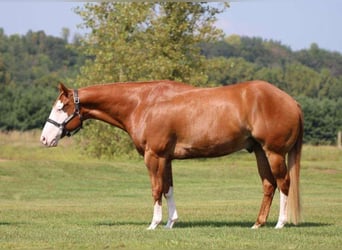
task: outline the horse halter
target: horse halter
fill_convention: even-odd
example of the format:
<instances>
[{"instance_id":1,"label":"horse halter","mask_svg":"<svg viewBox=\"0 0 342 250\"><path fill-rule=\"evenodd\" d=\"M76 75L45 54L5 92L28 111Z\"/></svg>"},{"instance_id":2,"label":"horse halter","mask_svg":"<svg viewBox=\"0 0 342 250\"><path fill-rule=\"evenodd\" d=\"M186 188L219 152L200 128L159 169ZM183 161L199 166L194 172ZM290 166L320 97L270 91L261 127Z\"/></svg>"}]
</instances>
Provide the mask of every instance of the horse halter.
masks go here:
<instances>
[{"instance_id":1,"label":"horse halter","mask_svg":"<svg viewBox=\"0 0 342 250\"><path fill-rule=\"evenodd\" d=\"M60 129L61 133L61 138L65 136L65 135L69 137L77 133L82 127L83 122L81 113L80 112L80 103L77 89L74 89L73 92L73 98L75 106L74 112L70 115L68 116L64 122L60 123L57 122L49 118L46 121L54 125ZM80 122L81 122L79 126L73 130L70 131L66 129L66 125L73 119L78 116L80 117Z\"/></svg>"}]
</instances>

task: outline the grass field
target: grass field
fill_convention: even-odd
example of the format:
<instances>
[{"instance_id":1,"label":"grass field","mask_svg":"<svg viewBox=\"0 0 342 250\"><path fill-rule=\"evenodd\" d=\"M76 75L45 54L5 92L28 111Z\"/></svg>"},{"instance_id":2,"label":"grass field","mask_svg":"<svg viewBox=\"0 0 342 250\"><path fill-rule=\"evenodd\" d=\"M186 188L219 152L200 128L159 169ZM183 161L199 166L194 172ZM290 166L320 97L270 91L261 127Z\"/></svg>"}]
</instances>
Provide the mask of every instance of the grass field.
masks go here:
<instances>
[{"instance_id":1,"label":"grass field","mask_svg":"<svg viewBox=\"0 0 342 250\"><path fill-rule=\"evenodd\" d=\"M222 158L203 160L174 161L175 197L180 218L174 229L168 231L161 226L154 231L146 231L152 216L152 200L148 175L142 160L125 160L109 161L92 159L81 154L71 139L65 139L58 148L44 148L38 143L39 133L18 133L0 134L0 248L5 249L272 249L342 249L342 151L332 147L304 147L301 177L301 184L304 222L298 226L289 225L282 230L273 230L278 214L279 195L276 194L267 226L257 230L250 229L256 218L262 196L262 191L253 154L241 152ZM168 215L164 206L164 223Z\"/></svg>"}]
</instances>

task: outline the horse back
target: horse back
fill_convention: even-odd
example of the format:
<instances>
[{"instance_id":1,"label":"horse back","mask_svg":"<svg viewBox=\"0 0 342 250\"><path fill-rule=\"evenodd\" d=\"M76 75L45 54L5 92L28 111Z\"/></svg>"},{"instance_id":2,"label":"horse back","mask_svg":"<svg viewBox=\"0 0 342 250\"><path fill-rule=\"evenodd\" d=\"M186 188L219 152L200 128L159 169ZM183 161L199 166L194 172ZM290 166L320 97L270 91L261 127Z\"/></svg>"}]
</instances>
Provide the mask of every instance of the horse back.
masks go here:
<instances>
[{"instance_id":1,"label":"horse back","mask_svg":"<svg viewBox=\"0 0 342 250\"><path fill-rule=\"evenodd\" d=\"M292 142L285 142L291 138L296 136L293 128L298 112L298 105L289 95L270 84L262 81L252 81L223 87L209 88L185 88L166 97L162 95L154 100L153 104L147 107L140 121L142 148L148 147L162 154L167 154L174 158L213 157L228 154L244 148L250 149L256 140L262 144L278 144L282 147L287 143L289 148Z\"/></svg>"}]
</instances>

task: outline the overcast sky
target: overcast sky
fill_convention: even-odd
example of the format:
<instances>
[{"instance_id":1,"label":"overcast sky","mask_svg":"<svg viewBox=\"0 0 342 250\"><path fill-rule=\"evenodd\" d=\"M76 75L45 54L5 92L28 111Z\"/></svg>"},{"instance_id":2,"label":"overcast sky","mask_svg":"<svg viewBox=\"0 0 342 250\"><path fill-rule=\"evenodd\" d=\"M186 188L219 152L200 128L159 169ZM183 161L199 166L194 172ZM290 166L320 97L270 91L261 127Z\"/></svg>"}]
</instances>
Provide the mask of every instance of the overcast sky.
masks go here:
<instances>
[{"instance_id":1,"label":"overcast sky","mask_svg":"<svg viewBox=\"0 0 342 250\"><path fill-rule=\"evenodd\" d=\"M236 34L250 36L257 36L266 39L273 39L291 47L293 50L297 50L310 47L311 43L317 43L319 47L333 51L338 51L342 53L342 0L326 0L322 1L308 0L242 0L240 1L232 1L229 8L225 13L220 15L217 24L218 27L222 28L227 35ZM0 0L0 27L2 27L7 35L18 34L26 34L28 30L36 31L43 30L50 35L61 36L61 31L63 27L69 28L72 34L76 33L83 33L84 31L78 29L77 25L82 23L82 19L74 13L73 9L77 6L82 6L83 2L58 2L54 1L48 2L37 1L33 2L27 1L6 1Z\"/></svg>"}]
</instances>

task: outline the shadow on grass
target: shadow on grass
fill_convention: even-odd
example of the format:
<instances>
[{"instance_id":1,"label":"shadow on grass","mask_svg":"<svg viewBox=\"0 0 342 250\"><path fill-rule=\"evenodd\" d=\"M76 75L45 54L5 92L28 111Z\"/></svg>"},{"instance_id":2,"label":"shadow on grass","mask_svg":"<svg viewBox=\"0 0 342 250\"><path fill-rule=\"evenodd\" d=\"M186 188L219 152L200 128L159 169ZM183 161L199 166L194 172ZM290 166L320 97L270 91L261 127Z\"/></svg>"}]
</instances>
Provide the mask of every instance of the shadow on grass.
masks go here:
<instances>
[{"instance_id":1,"label":"shadow on grass","mask_svg":"<svg viewBox=\"0 0 342 250\"><path fill-rule=\"evenodd\" d=\"M211 221L207 220L205 221L191 221L186 222L180 221L175 224L174 228L193 228L210 227L214 228L227 227L232 227L251 228L255 223L251 221ZM125 226L129 225L146 226L150 225L146 222L123 221L103 221L101 222L95 222L94 225L97 226L106 226L110 227L115 226ZM330 226L333 224L326 223L307 222L297 225L291 224L287 224L286 227L300 228L319 227L323 227ZM265 228L273 228L276 224L276 222L272 221L266 224ZM160 227L164 225L165 224L160 224Z\"/></svg>"},{"instance_id":2,"label":"shadow on grass","mask_svg":"<svg viewBox=\"0 0 342 250\"><path fill-rule=\"evenodd\" d=\"M326 223L310 222L304 222L297 225L291 224L286 225L286 227L297 227L301 228L301 227L305 228L314 227L323 227L330 226L334 225L330 223Z\"/></svg>"},{"instance_id":3,"label":"shadow on grass","mask_svg":"<svg viewBox=\"0 0 342 250\"><path fill-rule=\"evenodd\" d=\"M232 227L251 228L254 224L254 222L250 221L194 221L190 222L179 222L175 224L175 227L183 228L196 227L211 227L215 228L224 227ZM284 227L304 227L302 228L309 227L322 227L329 226L332 224L326 223L306 222L298 225L290 224L288 224ZM275 221L270 221L263 227L267 228L271 228L275 227L276 223Z\"/></svg>"},{"instance_id":4,"label":"shadow on grass","mask_svg":"<svg viewBox=\"0 0 342 250\"><path fill-rule=\"evenodd\" d=\"M226 227L245 227L247 228L252 227L252 226L254 223L250 221L212 221L207 220L203 221L191 221L183 222L181 221L176 223L174 227L183 228L204 227L211 227L215 228Z\"/></svg>"},{"instance_id":5,"label":"shadow on grass","mask_svg":"<svg viewBox=\"0 0 342 250\"><path fill-rule=\"evenodd\" d=\"M120 226L135 225L139 226L144 225L148 226L148 223L144 222L125 221L102 221L100 222L95 222L94 225L97 226L106 226L110 227L115 226Z\"/></svg>"},{"instance_id":6,"label":"shadow on grass","mask_svg":"<svg viewBox=\"0 0 342 250\"><path fill-rule=\"evenodd\" d=\"M21 222L14 222L0 221L0 226L15 226L28 224L29 223Z\"/></svg>"}]
</instances>

